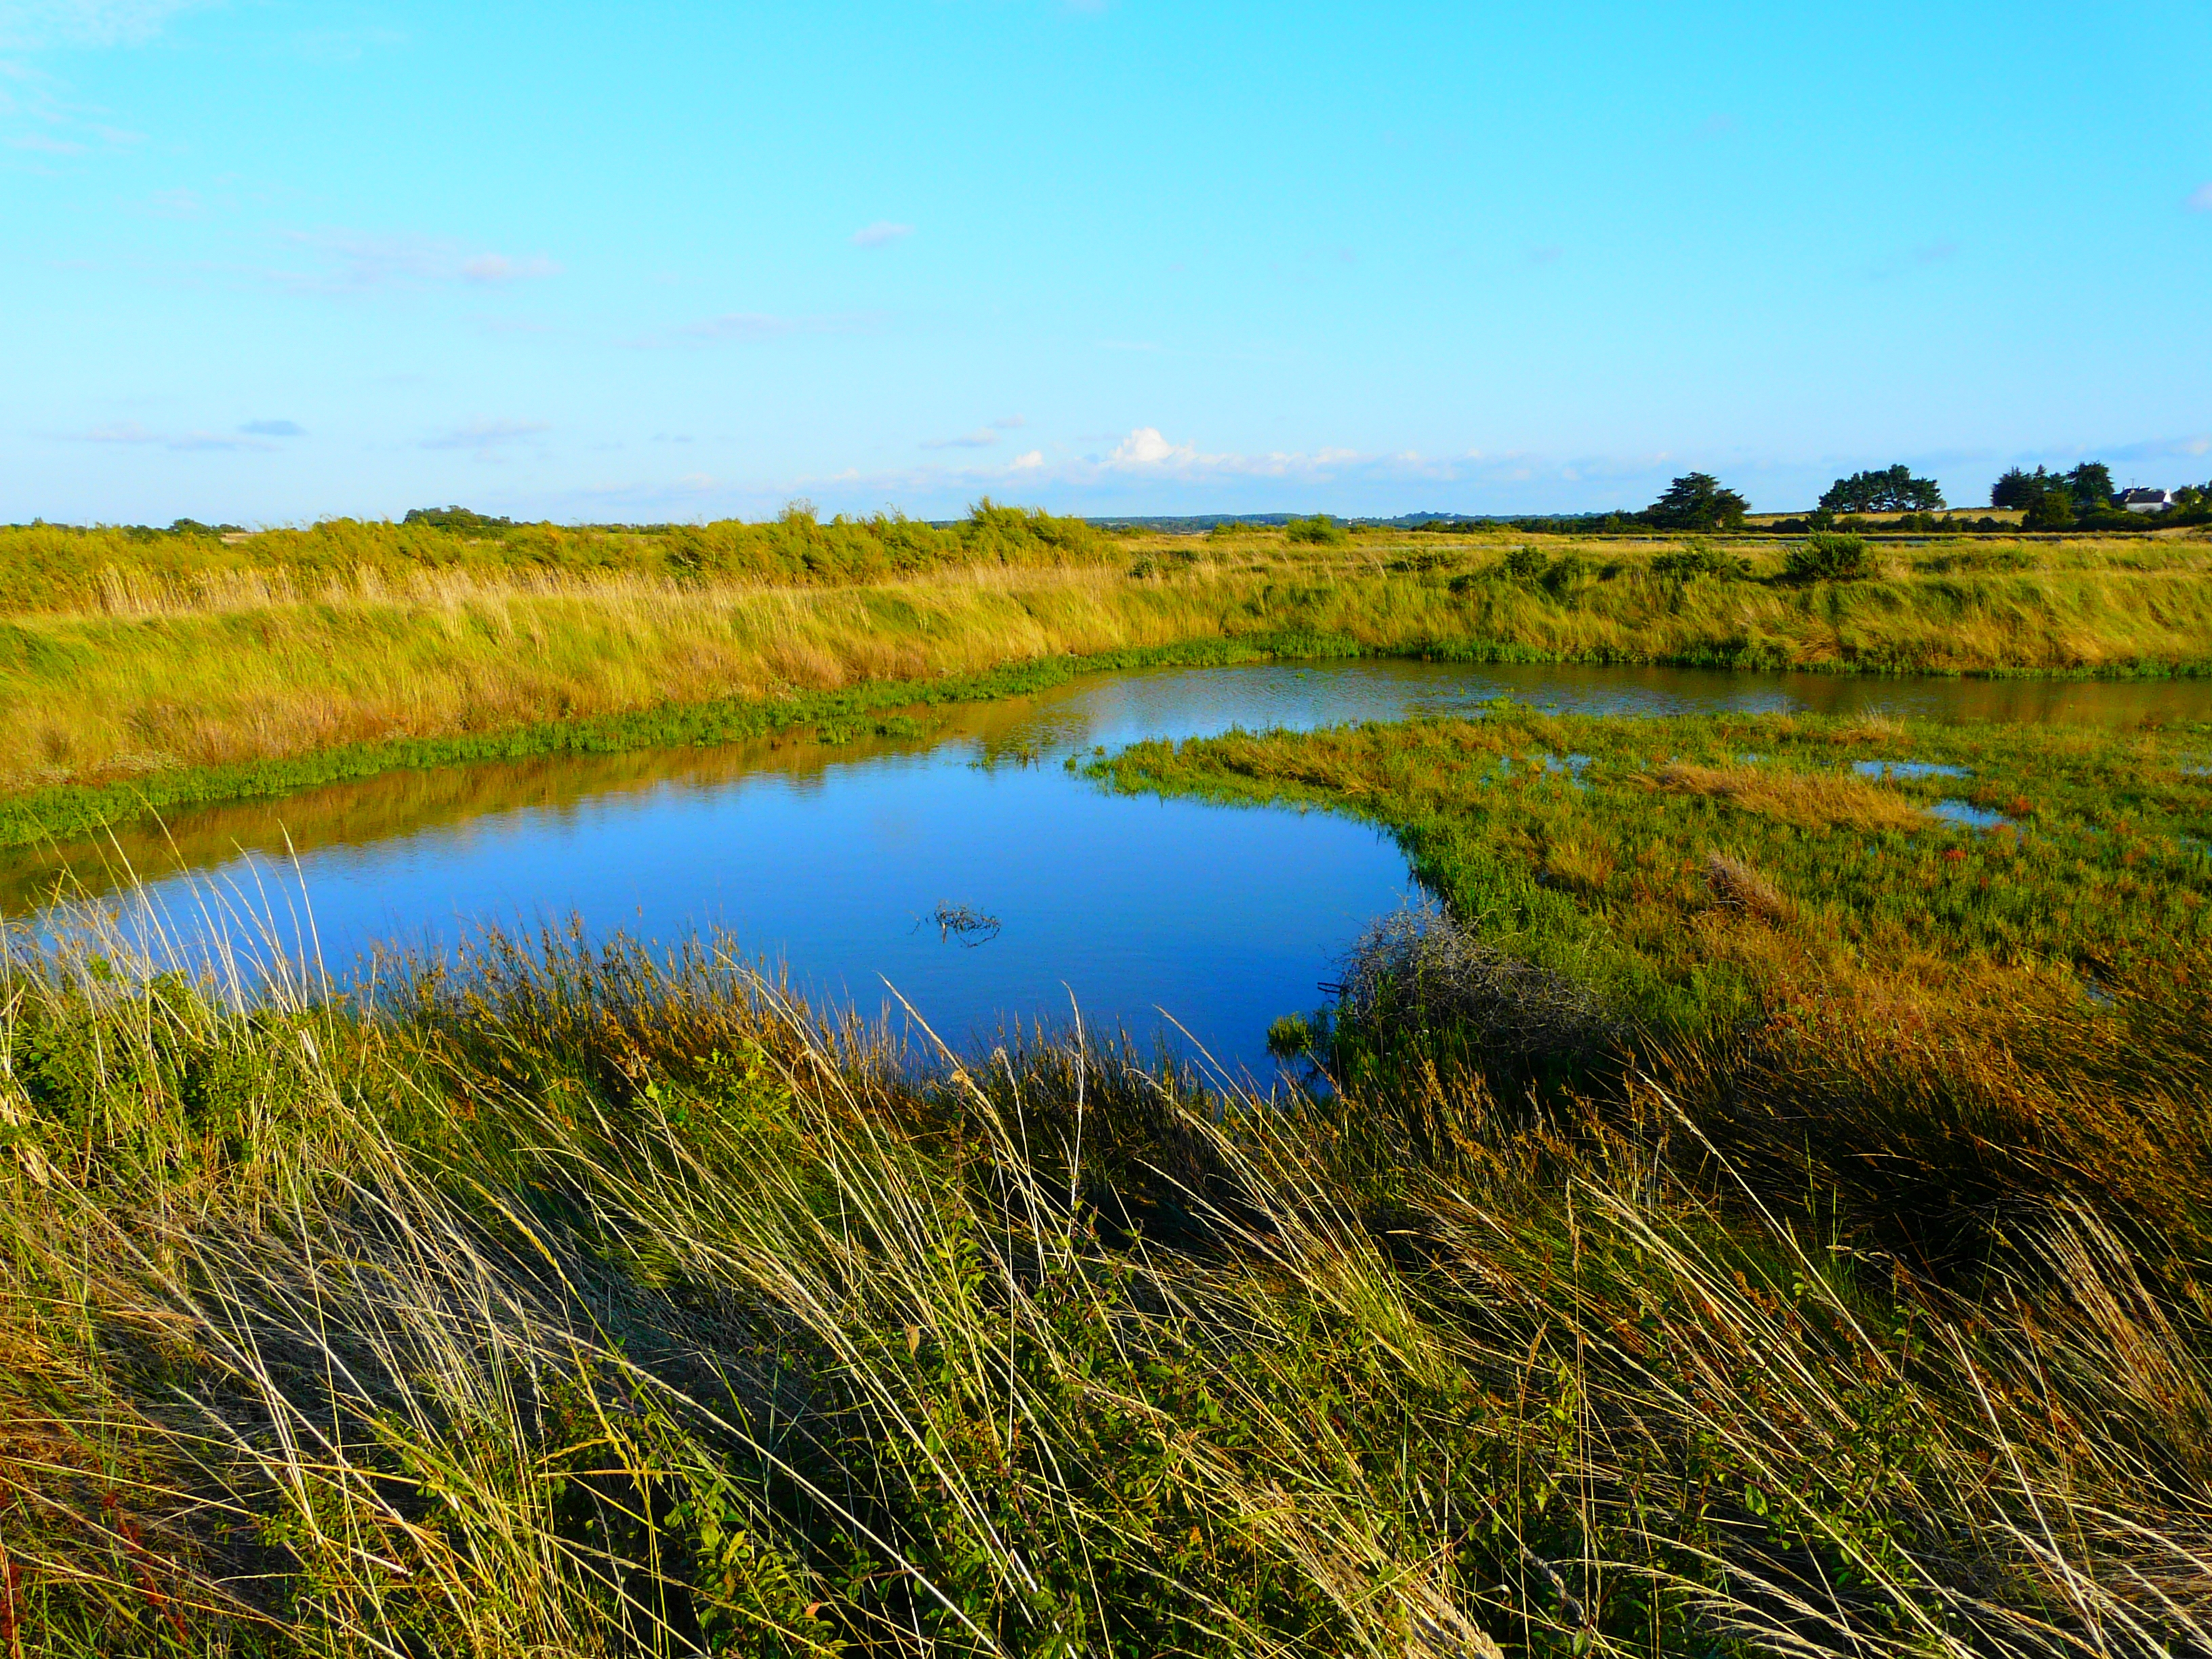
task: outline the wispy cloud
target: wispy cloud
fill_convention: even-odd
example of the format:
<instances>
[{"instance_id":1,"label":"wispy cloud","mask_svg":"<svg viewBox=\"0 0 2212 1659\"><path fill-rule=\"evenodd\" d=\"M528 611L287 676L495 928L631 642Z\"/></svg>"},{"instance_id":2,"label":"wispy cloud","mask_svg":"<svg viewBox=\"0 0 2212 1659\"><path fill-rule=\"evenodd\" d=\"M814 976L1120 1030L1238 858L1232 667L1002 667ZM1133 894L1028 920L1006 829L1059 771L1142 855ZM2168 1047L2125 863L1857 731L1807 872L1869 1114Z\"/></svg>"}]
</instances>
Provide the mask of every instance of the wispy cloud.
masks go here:
<instances>
[{"instance_id":1,"label":"wispy cloud","mask_svg":"<svg viewBox=\"0 0 2212 1659\"><path fill-rule=\"evenodd\" d=\"M2197 187L2186 199L2185 204L2189 210L2198 212L2212 213L2212 180L2209 180Z\"/></svg>"},{"instance_id":2,"label":"wispy cloud","mask_svg":"<svg viewBox=\"0 0 2212 1659\"><path fill-rule=\"evenodd\" d=\"M879 221L870 224L854 233L850 240L852 246L864 248L881 246L902 240L913 234L915 228L911 224L885 221Z\"/></svg>"},{"instance_id":3,"label":"wispy cloud","mask_svg":"<svg viewBox=\"0 0 2212 1659\"><path fill-rule=\"evenodd\" d=\"M518 259L503 254L489 253L475 255L463 261L459 272L465 282L496 283L545 277L558 275L562 268L556 262L540 254Z\"/></svg>"},{"instance_id":4,"label":"wispy cloud","mask_svg":"<svg viewBox=\"0 0 2212 1659\"><path fill-rule=\"evenodd\" d=\"M963 434L955 437L923 441L921 447L933 450L956 449L981 449L993 447L999 443L1002 434L1024 428L1028 424L1026 417L1018 413L1000 417Z\"/></svg>"},{"instance_id":5,"label":"wispy cloud","mask_svg":"<svg viewBox=\"0 0 2212 1659\"><path fill-rule=\"evenodd\" d=\"M197 192L188 188L179 187L155 192L137 204L141 210L155 217L182 220L198 218L206 213L206 204Z\"/></svg>"},{"instance_id":6,"label":"wispy cloud","mask_svg":"<svg viewBox=\"0 0 2212 1659\"><path fill-rule=\"evenodd\" d=\"M198 430L173 433L153 430L133 420L100 424L81 432L64 434L72 441L123 447L155 447L179 453L269 450L276 447L256 435L262 423L252 423L240 429L241 436Z\"/></svg>"},{"instance_id":7,"label":"wispy cloud","mask_svg":"<svg viewBox=\"0 0 2212 1659\"><path fill-rule=\"evenodd\" d=\"M74 158L96 148L112 150L126 149L142 143L143 135L114 126L106 119L106 111L73 101L65 83L24 61L0 59L0 148L27 155ZM0 19L6 17L8 0L0 0Z\"/></svg>"},{"instance_id":8,"label":"wispy cloud","mask_svg":"<svg viewBox=\"0 0 2212 1659\"><path fill-rule=\"evenodd\" d=\"M328 29L301 32L292 38L293 51L305 61L325 65L350 64L360 61L369 51L396 48L410 45L410 36L382 27L353 29Z\"/></svg>"},{"instance_id":9,"label":"wispy cloud","mask_svg":"<svg viewBox=\"0 0 2212 1659\"><path fill-rule=\"evenodd\" d=\"M0 0L0 49L33 51L53 48L137 45L152 39L172 15L196 8L200 0Z\"/></svg>"},{"instance_id":10,"label":"wispy cloud","mask_svg":"<svg viewBox=\"0 0 2212 1659\"><path fill-rule=\"evenodd\" d=\"M274 269L260 272L266 279L296 292L345 295L452 284L497 285L559 276L562 266L544 255L513 256L494 252L473 252L455 240L410 234L379 235L343 229L288 230L279 234L284 243L313 262L308 268Z\"/></svg>"},{"instance_id":11,"label":"wispy cloud","mask_svg":"<svg viewBox=\"0 0 2212 1659\"><path fill-rule=\"evenodd\" d=\"M2099 449L2096 453L2101 458L2127 461L2160 459L2200 459L2212 453L2212 435L2200 434L2185 437L2141 441Z\"/></svg>"},{"instance_id":12,"label":"wispy cloud","mask_svg":"<svg viewBox=\"0 0 2212 1659\"><path fill-rule=\"evenodd\" d=\"M1869 268L1865 275L1870 281L1882 281L1913 270L1923 270L1944 264L1957 257L1961 249L1957 242L1946 237L1913 245L1904 255L1886 259Z\"/></svg>"},{"instance_id":13,"label":"wispy cloud","mask_svg":"<svg viewBox=\"0 0 2212 1659\"><path fill-rule=\"evenodd\" d=\"M270 419L246 422L238 430L246 434L275 438L305 436L304 428L295 422L287 419Z\"/></svg>"},{"instance_id":14,"label":"wispy cloud","mask_svg":"<svg viewBox=\"0 0 2212 1659\"><path fill-rule=\"evenodd\" d=\"M422 441L419 447L426 450L468 452L477 460L498 459L503 452L536 438L551 429L548 422L506 419L478 419Z\"/></svg>"},{"instance_id":15,"label":"wispy cloud","mask_svg":"<svg viewBox=\"0 0 2212 1659\"><path fill-rule=\"evenodd\" d=\"M730 313L635 337L623 343L640 349L702 346L721 343L756 343L793 337L852 334L872 331L882 325L884 318L881 313L858 313L803 315L757 313Z\"/></svg>"}]
</instances>

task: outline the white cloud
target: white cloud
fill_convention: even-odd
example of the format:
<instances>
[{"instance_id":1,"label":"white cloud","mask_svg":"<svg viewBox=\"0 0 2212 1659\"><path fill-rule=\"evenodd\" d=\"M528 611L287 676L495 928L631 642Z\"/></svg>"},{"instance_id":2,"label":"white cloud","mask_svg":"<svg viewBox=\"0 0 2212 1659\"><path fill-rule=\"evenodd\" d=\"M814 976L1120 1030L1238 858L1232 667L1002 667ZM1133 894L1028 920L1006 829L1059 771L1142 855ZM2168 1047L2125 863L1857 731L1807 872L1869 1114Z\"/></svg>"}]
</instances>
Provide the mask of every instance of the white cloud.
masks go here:
<instances>
[{"instance_id":1,"label":"white cloud","mask_svg":"<svg viewBox=\"0 0 2212 1659\"><path fill-rule=\"evenodd\" d=\"M0 0L0 49L19 50L138 45L154 37L170 16L194 8L198 0Z\"/></svg>"},{"instance_id":2,"label":"white cloud","mask_svg":"<svg viewBox=\"0 0 2212 1659\"><path fill-rule=\"evenodd\" d=\"M1261 454L1201 453L1194 444L1171 442L1156 428L1134 428L1094 465L1101 473L1164 475L1194 482L1220 478L1299 478L1321 481L1349 469L1389 465L1434 477L1435 465L1415 456L1401 455L1387 463L1357 450L1328 447L1310 452L1273 452Z\"/></svg>"},{"instance_id":3,"label":"white cloud","mask_svg":"<svg viewBox=\"0 0 2212 1659\"><path fill-rule=\"evenodd\" d=\"M855 247L873 247L884 246L913 235L915 228L910 224L879 220L854 233L850 240Z\"/></svg>"},{"instance_id":4,"label":"white cloud","mask_svg":"<svg viewBox=\"0 0 2212 1659\"><path fill-rule=\"evenodd\" d=\"M542 434L551 428L544 422L478 419L421 442L420 447L428 450L467 451L479 460L497 459L501 451Z\"/></svg>"},{"instance_id":5,"label":"white cloud","mask_svg":"<svg viewBox=\"0 0 2212 1659\"><path fill-rule=\"evenodd\" d=\"M1031 450L1016 457L1010 464L1008 471L1017 472L1040 471L1044 467L1045 459L1041 450Z\"/></svg>"},{"instance_id":6,"label":"white cloud","mask_svg":"<svg viewBox=\"0 0 2212 1659\"><path fill-rule=\"evenodd\" d=\"M1105 459L1104 465L1110 468L1147 468L1194 462L1199 459L1194 447L1188 445L1171 445L1156 428L1141 428L1132 430Z\"/></svg>"},{"instance_id":7,"label":"white cloud","mask_svg":"<svg viewBox=\"0 0 2212 1659\"><path fill-rule=\"evenodd\" d=\"M1028 423L1025 416L1017 414L997 419L990 423L994 428L1002 430L1014 430L1024 428Z\"/></svg>"},{"instance_id":8,"label":"white cloud","mask_svg":"<svg viewBox=\"0 0 2212 1659\"><path fill-rule=\"evenodd\" d=\"M2199 185L2186 199L2185 205L2191 211L2212 213L2212 179Z\"/></svg>"}]
</instances>

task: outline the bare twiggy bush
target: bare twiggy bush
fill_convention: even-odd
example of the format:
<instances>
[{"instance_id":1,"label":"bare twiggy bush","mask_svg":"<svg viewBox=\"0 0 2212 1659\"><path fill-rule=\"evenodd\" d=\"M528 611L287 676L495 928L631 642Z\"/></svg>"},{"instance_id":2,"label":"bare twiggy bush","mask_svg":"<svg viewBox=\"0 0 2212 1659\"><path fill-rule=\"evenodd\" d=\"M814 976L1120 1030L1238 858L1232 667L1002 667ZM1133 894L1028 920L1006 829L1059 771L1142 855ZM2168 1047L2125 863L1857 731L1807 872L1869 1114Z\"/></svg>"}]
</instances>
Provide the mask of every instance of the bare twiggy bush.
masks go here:
<instances>
[{"instance_id":1,"label":"bare twiggy bush","mask_svg":"<svg viewBox=\"0 0 2212 1659\"><path fill-rule=\"evenodd\" d=\"M1599 999L1585 986L1506 953L1433 902L1401 909L1371 924L1345 958L1337 990L1341 1019L1352 1028L1377 1036L1452 1027L1466 1032L1486 1048L1506 1056L1571 1055L1601 1049L1619 1036L1618 1027Z\"/></svg>"}]
</instances>

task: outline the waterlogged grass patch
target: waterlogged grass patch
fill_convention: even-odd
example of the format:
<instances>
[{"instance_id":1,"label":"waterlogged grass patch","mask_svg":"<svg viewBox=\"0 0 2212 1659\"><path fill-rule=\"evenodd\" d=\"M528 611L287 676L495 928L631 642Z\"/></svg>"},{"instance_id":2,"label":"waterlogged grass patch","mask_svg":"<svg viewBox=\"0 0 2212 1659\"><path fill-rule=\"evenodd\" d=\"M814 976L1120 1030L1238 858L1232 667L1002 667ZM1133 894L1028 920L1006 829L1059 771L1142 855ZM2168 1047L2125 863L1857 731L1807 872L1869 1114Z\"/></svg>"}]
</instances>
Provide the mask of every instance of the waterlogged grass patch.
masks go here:
<instances>
[{"instance_id":1,"label":"waterlogged grass patch","mask_svg":"<svg viewBox=\"0 0 2212 1659\"><path fill-rule=\"evenodd\" d=\"M1541 968L1572 975L1656 1028L1708 1030L1760 1018L1781 1003L1899 1008L1954 999L1999 1012L2091 972L2099 981L2143 985L2175 970L2212 935L2203 844L2212 835L2212 780L2181 769L2203 750L2201 732L1942 726L1893 720L1736 715L1671 720L1559 717L1504 705L1475 720L1435 720L1136 745L1091 769L1113 787L1336 805L1390 827L1428 887L1496 946ZM1588 757L1571 774L1556 769L1560 754Z\"/></svg>"}]
</instances>

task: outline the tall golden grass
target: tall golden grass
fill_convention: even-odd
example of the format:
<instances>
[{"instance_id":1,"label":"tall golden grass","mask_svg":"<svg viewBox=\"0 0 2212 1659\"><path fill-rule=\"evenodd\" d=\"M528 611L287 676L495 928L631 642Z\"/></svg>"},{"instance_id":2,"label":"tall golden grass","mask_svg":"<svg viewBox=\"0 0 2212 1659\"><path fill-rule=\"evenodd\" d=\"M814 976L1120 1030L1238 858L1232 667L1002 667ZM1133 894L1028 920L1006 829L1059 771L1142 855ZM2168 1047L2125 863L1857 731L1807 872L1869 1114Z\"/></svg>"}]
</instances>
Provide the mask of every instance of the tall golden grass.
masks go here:
<instances>
[{"instance_id":1,"label":"tall golden grass","mask_svg":"<svg viewBox=\"0 0 2212 1659\"><path fill-rule=\"evenodd\" d=\"M1382 538L1308 550L1257 535L1215 544L1157 539L1038 566L976 562L852 585L781 586L636 570L429 565L338 574L259 565L173 578L115 568L100 576L97 599L74 611L21 612L0 625L0 793L131 778L155 771L300 757L341 744L478 732L714 699L963 673L1071 653L1242 637L1325 635L1362 649L1431 654L1961 672L2165 672L2212 661L2212 595L2204 548L2191 542L2029 548L2026 570L1977 545L1958 555L1897 552L1887 576L1862 583L1795 588L1765 581L1666 580L1647 568L1663 543L1576 543L1535 581L1501 575L1497 536L1406 548Z\"/></svg>"},{"instance_id":2,"label":"tall golden grass","mask_svg":"<svg viewBox=\"0 0 2212 1659\"><path fill-rule=\"evenodd\" d=\"M964 1058L895 1055L867 1030L825 1026L708 946L664 964L630 947L490 939L462 964L386 984L380 1016L336 1004L301 970L257 997L233 962L176 976L115 938L12 957L0 989L5 1157L0 1158L0 1639L22 1655L905 1653L2164 1655L2212 1645L2205 1251L2203 1021L2181 1002L2074 1012L2051 1044L2026 1051L1961 1033L1920 1049L1845 1022L1629 1054L1613 1083L1515 1102L1478 1071L1409 1067L1361 1093L1212 1093L1075 1035Z\"/></svg>"}]
</instances>

